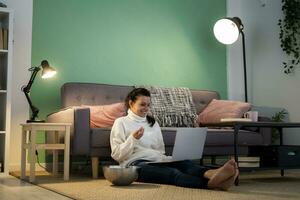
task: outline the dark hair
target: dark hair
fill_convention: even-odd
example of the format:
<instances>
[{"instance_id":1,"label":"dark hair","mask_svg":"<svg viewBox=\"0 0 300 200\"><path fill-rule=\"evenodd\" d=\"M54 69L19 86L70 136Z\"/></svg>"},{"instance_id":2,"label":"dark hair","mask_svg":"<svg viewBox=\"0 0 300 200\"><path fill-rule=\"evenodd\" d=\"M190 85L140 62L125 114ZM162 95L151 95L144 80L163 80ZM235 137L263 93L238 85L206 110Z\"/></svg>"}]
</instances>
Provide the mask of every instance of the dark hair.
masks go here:
<instances>
[{"instance_id":1,"label":"dark hair","mask_svg":"<svg viewBox=\"0 0 300 200\"><path fill-rule=\"evenodd\" d=\"M135 102L138 96L144 96L151 97L150 93L147 89L143 88L136 88L134 89L130 92L129 93L127 96L125 100L125 104L127 108L130 108L129 102L130 100L134 102ZM150 128L151 126L152 128L155 123L155 119L152 116L146 115L147 122L150 124Z\"/></svg>"}]
</instances>

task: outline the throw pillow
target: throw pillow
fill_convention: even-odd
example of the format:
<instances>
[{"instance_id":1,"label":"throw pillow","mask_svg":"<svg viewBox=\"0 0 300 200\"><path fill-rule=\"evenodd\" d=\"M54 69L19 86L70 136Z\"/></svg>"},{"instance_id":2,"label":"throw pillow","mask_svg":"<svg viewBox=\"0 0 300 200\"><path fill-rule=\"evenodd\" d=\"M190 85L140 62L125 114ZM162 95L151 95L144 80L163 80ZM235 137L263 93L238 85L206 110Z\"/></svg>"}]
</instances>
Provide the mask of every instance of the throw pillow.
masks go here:
<instances>
[{"instance_id":1,"label":"throw pillow","mask_svg":"<svg viewBox=\"0 0 300 200\"><path fill-rule=\"evenodd\" d=\"M220 100L213 99L201 113L199 114L198 119L198 123L202 124L209 123L218 123L223 118L239 118L243 117L244 113L250 110L251 108L251 104L243 102L238 101Z\"/></svg>"},{"instance_id":2,"label":"throw pillow","mask_svg":"<svg viewBox=\"0 0 300 200\"><path fill-rule=\"evenodd\" d=\"M90 105L82 105L85 107L89 107L90 109L90 126L93 128L97 128L112 127L113 124L116 119L118 118L126 115L126 108L124 103L113 103L115 104L105 105L94 105L96 106Z\"/></svg>"}]
</instances>

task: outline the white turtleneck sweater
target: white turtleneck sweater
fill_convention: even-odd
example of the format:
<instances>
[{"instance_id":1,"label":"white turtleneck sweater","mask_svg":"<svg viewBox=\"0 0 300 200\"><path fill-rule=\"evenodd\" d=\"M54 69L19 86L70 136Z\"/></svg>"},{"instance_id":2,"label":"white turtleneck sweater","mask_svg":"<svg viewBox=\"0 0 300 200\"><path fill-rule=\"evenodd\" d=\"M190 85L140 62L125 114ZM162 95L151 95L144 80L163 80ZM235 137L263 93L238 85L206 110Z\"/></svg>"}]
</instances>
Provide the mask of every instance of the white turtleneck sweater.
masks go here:
<instances>
[{"instance_id":1,"label":"white turtleneck sweater","mask_svg":"<svg viewBox=\"0 0 300 200\"><path fill-rule=\"evenodd\" d=\"M128 115L120 118L116 119L112 128L110 138L111 149L112 151L111 156L122 165L126 166L137 160L142 159L150 161L161 161L170 159L171 158L165 155L165 148L161 131L160 127L156 121L152 128L148 123L145 117L141 117L133 113L129 108ZM135 139L131 134L136 131L141 127L145 128L143 136L139 139Z\"/></svg>"}]
</instances>

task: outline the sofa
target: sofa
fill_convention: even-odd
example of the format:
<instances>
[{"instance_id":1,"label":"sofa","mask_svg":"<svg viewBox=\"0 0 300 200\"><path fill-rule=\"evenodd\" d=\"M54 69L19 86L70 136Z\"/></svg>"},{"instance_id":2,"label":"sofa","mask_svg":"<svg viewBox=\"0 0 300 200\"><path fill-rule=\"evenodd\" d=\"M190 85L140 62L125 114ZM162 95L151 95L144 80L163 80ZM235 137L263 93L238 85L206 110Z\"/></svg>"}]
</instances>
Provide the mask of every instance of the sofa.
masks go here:
<instances>
[{"instance_id":1,"label":"sofa","mask_svg":"<svg viewBox=\"0 0 300 200\"><path fill-rule=\"evenodd\" d=\"M86 107L82 107L82 105L105 105L119 102L123 102L128 92L132 90L135 86L111 85L105 84L69 82L64 84L61 88L61 108L59 111L49 114L47 118L47 122L68 122L72 124L71 129L71 148L70 152L71 156L87 156L91 158L92 162L92 172L93 178L98 178L98 172L99 160L111 159L110 154L110 128L90 128L90 109ZM204 156L233 155L233 130L229 128L209 128L205 144L204 152ZM249 145L267 145L271 143L271 129L262 128L258 130L240 130L238 139L239 149L239 154L247 154ZM220 95L216 91L202 90L198 90L192 89L191 92L193 101L196 107L197 114L201 113L205 107L209 104L212 99L220 99ZM173 127L161 127L167 155L171 154L177 130ZM53 138L47 136L47 140L52 140Z\"/></svg>"}]
</instances>

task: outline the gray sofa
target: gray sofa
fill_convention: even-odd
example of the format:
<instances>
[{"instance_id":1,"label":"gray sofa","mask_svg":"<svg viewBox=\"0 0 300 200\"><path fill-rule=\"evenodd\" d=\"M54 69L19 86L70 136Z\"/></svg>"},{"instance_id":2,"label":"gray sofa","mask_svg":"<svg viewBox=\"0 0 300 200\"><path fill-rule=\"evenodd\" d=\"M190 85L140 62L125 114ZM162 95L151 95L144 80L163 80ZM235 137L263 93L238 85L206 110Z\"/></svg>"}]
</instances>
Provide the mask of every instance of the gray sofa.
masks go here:
<instances>
[{"instance_id":1,"label":"gray sofa","mask_svg":"<svg viewBox=\"0 0 300 200\"><path fill-rule=\"evenodd\" d=\"M59 111L48 115L47 120L49 122L68 122L72 123L71 132L71 156L82 155L91 157L92 161L92 171L94 179L98 177L98 171L99 159L105 159L110 158L110 145L109 140L110 132L110 128L90 128L90 112L89 108L80 107L80 105L104 105L119 102L123 102L128 92L132 90L134 86L127 86L87 83L65 83L61 89L61 103L62 109ZM204 155L212 156L233 154L233 129L217 129L208 129L207 139L205 144ZM258 131L241 130L239 136L239 154L247 154L248 146L253 145L259 145L270 144L271 140L271 133L270 129L261 129ZM219 99L220 97L218 93L214 91L200 90L191 90L194 103L196 107L197 113L200 113L212 99ZM166 152L169 156L172 150L176 133L176 129L172 128L162 127L163 136L166 147ZM51 138L47 138L47 140L51 140Z\"/></svg>"}]
</instances>

